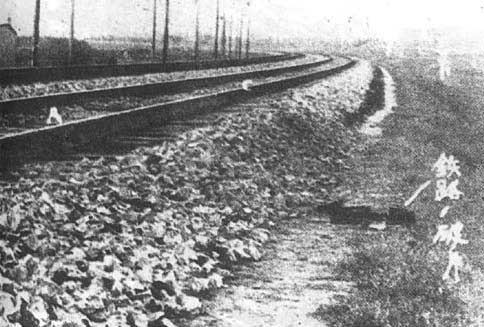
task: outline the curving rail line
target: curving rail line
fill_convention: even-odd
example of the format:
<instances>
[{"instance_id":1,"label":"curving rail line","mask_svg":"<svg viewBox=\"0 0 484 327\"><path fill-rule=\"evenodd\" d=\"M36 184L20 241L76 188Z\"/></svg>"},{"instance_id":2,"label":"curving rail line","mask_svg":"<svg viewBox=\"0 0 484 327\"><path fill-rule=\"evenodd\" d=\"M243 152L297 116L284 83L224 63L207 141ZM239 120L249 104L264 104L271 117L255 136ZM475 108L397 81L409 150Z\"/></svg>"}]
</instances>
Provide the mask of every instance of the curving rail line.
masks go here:
<instances>
[{"instance_id":1,"label":"curving rail line","mask_svg":"<svg viewBox=\"0 0 484 327\"><path fill-rule=\"evenodd\" d=\"M305 56L302 54L275 54L263 56L241 59L207 60L197 63L193 61L182 61L168 62L165 66L160 63L115 64L111 65L79 65L67 66L45 67L32 67L10 68L0 69L0 85L29 83L34 82L73 79L80 79L98 77L135 75L150 73L182 71L218 68L233 66L240 66L265 63L296 59Z\"/></svg>"},{"instance_id":2,"label":"curving rail line","mask_svg":"<svg viewBox=\"0 0 484 327\"><path fill-rule=\"evenodd\" d=\"M85 98L112 97L136 95L145 95L154 94L163 95L190 91L202 87L206 87L239 80L266 77L318 66L330 62L334 58L327 58L308 63L291 65L287 66L240 73L234 73L205 77L184 79L155 83L109 88L96 89L76 92L71 92L51 94L42 96L9 99L0 101L0 114L13 113L23 113L34 112L40 108L56 105L65 105L78 102Z\"/></svg>"},{"instance_id":3,"label":"curving rail line","mask_svg":"<svg viewBox=\"0 0 484 327\"><path fill-rule=\"evenodd\" d=\"M7 135L0 137L0 168L7 169L25 160L54 158L65 153L71 153L76 146L93 144L101 142L107 138L130 134L142 129L165 124L171 121L214 111L221 107L256 96L283 90L287 88L314 81L340 72L350 68L356 64L356 60L345 58L341 64L328 68L322 68L314 72L307 72L290 77L286 77L267 82L258 83L253 85L248 92L242 88L235 88L210 94L137 108L69 122L62 125L46 127Z\"/></svg>"}]
</instances>

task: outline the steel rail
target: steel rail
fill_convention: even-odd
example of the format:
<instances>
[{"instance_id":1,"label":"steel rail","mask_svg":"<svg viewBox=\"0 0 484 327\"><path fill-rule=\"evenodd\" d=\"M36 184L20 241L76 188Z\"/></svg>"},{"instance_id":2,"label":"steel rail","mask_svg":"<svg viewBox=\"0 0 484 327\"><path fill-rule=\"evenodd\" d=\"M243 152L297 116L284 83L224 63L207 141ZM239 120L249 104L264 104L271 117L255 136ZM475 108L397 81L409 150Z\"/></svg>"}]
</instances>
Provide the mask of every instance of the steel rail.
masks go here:
<instances>
[{"instance_id":1,"label":"steel rail","mask_svg":"<svg viewBox=\"0 0 484 327\"><path fill-rule=\"evenodd\" d=\"M16 84L46 81L92 78L95 77L124 76L151 73L194 70L218 68L233 66L240 66L252 64L257 64L296 59L305 56L302 54L278 54L258 57L239 59L207 60L197 63L193 61L182 61L168 62L165 66L161 63L114 64L110 65L79 65L65 66L33 67L8 68L0 69L0 85Z\"/></svg>"},{"instance_id":2,"label":"steel rail","mask_svg":"<svg viewBox=\"0 0 484 327\"><path fill-rule=\"evenodd\" d=\"M16 98L0 101L0 114L33 112L44 107L64 105L82 101L87 98L145 95L154 94L163 95L190 91L202 87L207 87L239 80L246 79L266 77L314 67L333 61L332 57L308 63L291 65L283 67L273 68L268 68L256 71L237 73L232 73L206 77L190 78L154 83L97 89L74 92L57 93L40 96L30 97Z\"/></svg>"},{"instance_id":3,"label":"steel rail","mask_svg":"<svg viewBox=\"0 0 484 327\"><path fill-rule=\"evenodd\" d=\"M347 63L331 68L287 78L281 78L273 81L254 84L248 92L240 87L229 90L191 98L152 105L69 122L62 125L46 127L34 130L25 131L0 137L0 168L6 169L30 158L47 158L51 156L55 157L64 154L72 153L72 149L81 144L87 145L101 142L108 137L130 134L140 129L155 125L162 125L177 119L185 119L191 115L211 112L220 107L229 105L239 101L269 93L274 93L295 86L311 82L340 72L350 68L355 65L357 61L353 59L347 59Z\"/></svg>"}]
</instances>

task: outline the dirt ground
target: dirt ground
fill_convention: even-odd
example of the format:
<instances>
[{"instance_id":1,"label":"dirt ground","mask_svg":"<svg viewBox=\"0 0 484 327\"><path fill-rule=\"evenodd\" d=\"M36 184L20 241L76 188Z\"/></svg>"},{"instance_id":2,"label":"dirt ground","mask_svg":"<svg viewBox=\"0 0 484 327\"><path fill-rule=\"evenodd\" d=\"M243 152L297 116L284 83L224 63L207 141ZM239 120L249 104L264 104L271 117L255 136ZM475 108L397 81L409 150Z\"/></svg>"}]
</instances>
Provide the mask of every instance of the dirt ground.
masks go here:
<instances>
[{"instance_id":1,"label":"dirt ground","mask_svg":"<svg viewBox=\"0 0 484 327\"><path fill-rule=\"evenodd\" d=\"M213 326L227 327L284 326L323 326L325 325L311 314L322 304L331 304L341 296L345 296L352 285L346 282L335 280L332 276L330 267L345 256L344 237L352 231L347 227L331 225L327 216L307 216L309 217L281 221L268 248L262 261L246 266L239 266L234 284L222 291L208 309L207 315L201 316L191 323L190 327Z\"/></svg>"},{"instance_id":2,"label":"dirt ground","mask_svg":"<svg viewBox=\"0 0 484 327\"><path fill-rule=\"evenodd\" d=\"M370 231L360 226L343 226L331 225L328 217L312 213L302 218L281 222L274 232L274 239L262 261L249 266L240 267L232 284L217 296L204 315L187 326L194 327L213 326L330 326L329 318L335 326L483 326L482 313L482 257L481 253L482 217L482 171L479 167L482 162L482 92L480 74L469 74L467 62L453 61L453 76L443 83L435 80L436 70L431 60L420 59L386 65L397 84L396 92L400 106L378 126L382 128L382 136L362 136L353 152L351 172L345 176L341 191L354 204L364 204L382 208L394 205L400 206L417 186L428 177L431 165L442 151L454 154L461 161L465 176L462 186L466 198L461 205L456 204L450 218L444 222L460 219L466 222L465 236L470 245L462 249L469 265L462 274L465 280L459 284L445 283L442 278L446 260L444 248L432 245L431 240L436 225L443 221L434 217L438 206L432 203L433 197L427 195L411 208L417 214L417 223L410 228L389 225L383 232ZM355 283L345 282L334 269L343 261L356 255L368 261L354 261L348 274ZM339 303L346 307L345 312L334 310Z\"/></svg>"},{"instance_id":3,"label":"dirt ground","mask_svg":"<svg viewBox=\"0 0 484 327\"><path fill-rule=\"evenodd\" d=\"M227 288L218 293L213 300L208 302L206 314L180 324L189 327L215 326L220 327L246 327L265 326L269 327L312 326L329 326L314 314L321 306L336 305L352 291L353 283L335 278L334 267L350 255L352 250L348 243L355 231L362 230L362 226L340 225L331 224L329 215L312 209L301 217L287 219L279 221L272 231L272 238L265 250L264 256L260 262L240 265L235 268L234 278ZM360 203L369 200L367 194L354 193L350 199ZM362 148L366 148L367 142L372 143L379 136L374 135L363 138ZM348 184L345 188L356 186ZM376 197L381 200L375 192Z\"/></svg>"}]
</instances>

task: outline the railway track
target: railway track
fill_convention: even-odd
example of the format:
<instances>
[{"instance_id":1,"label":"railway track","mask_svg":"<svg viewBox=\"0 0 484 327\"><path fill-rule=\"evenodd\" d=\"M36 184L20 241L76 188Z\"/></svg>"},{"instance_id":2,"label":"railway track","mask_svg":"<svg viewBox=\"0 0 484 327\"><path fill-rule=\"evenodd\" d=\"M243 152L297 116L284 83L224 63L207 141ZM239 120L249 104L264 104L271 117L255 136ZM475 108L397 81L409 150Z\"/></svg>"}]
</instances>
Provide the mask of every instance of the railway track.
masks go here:
<instances>
[{"instance_id":1,"label":"railway track","mask_svg":"<svg viewBox=\"0 0 484 327\"><path fill-rule=\"evenodd\" d=\"M206 60L197 63L193 61L182 61L168 62L165 66L161 63L114 64L110 65L81 65L67 66L45 67L33 67L11 68L0 69L0 85L30 83L35 82L74 79L79 79L99 77L136 75L150 73L195 70L248 65L289 60L303 57L303 54L274 54L250 58L240 59Z\"/></svg>"},{"instance_id":2,"label":"railway track","mask_svg":"<svg viewBox=\"0 0 484 327\"><path fill-rule=\"evenodd\" d=\"M68 92L51 94L40 96L18 98L14 98L0 101L0 114L17 113L27 113L34 112L40 108L51 106L65 105L81 101L89 98L112 97L119 97L137 95L164 94L170 94L182 92L187 92L202 87L206 87L246 79L250 79L266 77L318 66L333 60L332 58L325 58L302 64L297 64L274 68L270 68L254 71L238 73L221 74L209 77L187 78L170 81L108 88L104 88L74 92Z\"/></svg>"},{"instance_id":3,"label":"railway track","mask_svg":"<svg viewBox=\"0 0 484 327\"><path fill-rule=\"evenodd\" d=\"M46 160L62 157L69 156L89 148L115 143L119 145L124 142L130 146L143 146L167 138L164 127L171 122L181 121L186 122L188 118L197 115L213 112L224 106L253 97L282 90L290 87L309 82L340 72L353 66L357 62L347 58L337 58L331 62L327 61L316 66L300 68L291 67L285 72L286 76L263 78L269 72L252 72L261 74L262 78L254 81L254 85L247 91L240 87L240 78L245 79L247 72L237 77L232 76L231 83L225 84L214 89L205 90L201 95L188 93L176 94L174 99L166 101L162 100L153 104L112 112L104 112L100 115L69 121L61 125L36 128L25 130L13 129L13 132L0 137L0 168L7 169L27 160ZM201 85L203 81L198 81L196 85ZM194 85L186 88L193 89ZM234 83L234 78L239 80Z\"/></svg>"}]
</instances>

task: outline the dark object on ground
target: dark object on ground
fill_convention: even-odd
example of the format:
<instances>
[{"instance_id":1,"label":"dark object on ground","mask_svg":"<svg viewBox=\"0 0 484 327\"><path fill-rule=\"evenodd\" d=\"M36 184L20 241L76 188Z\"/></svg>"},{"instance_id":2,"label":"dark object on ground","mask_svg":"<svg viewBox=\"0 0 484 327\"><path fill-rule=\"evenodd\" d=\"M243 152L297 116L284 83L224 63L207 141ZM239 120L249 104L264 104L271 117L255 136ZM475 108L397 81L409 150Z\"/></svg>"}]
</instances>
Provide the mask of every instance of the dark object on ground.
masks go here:
<instances>
[{"instance_id":1,"label":"dark object on ground","mask_svg":"<svg viewBox=\"0 0 484 327\"><path fill-rule=\"evenodd\" d=\"M327 213L330 217L330 222L334 224L362 224L366 225L374 222L385 221L390 225L408 225L416 223L416 217L415 213L406 209L397 207L392 207L386 212L378 211L370 206L345 206L343 201L339 200L318 207L318 211Z\"/></svg>"},{"instance_id":2,"label":"dark object on ground","mask_svg":"<svg viewBox=\"0 0 484 327\"><path fill-rule=\"evenodd\" d=\"M345 123L348 127L356 123L361 123L365 120L366 116L371 115L377 111L383 109L385 100L385 84L383 72L380 67L376 66L373 72L373 78L370 84L369 88L366 93L365 98L359 109L355 112L347 113L345 119Z\"/></svg>"},{"instance_id":3,"label":"dark object on ground","mask_svg":"<svg viewBox=\"0 0 484 327\"><path fill-rule=\"evenodd\" d=\"M387 218L386 220L388 224L395 225L407 225L416 223L416 216L414 212L406 209L404 208L394 207L390 207Z\"/></svg>"}]
</instances>

